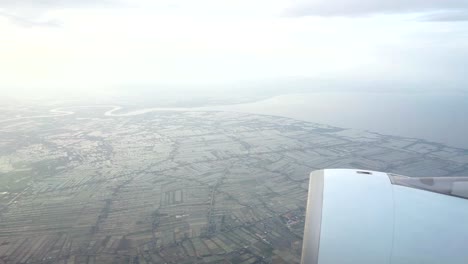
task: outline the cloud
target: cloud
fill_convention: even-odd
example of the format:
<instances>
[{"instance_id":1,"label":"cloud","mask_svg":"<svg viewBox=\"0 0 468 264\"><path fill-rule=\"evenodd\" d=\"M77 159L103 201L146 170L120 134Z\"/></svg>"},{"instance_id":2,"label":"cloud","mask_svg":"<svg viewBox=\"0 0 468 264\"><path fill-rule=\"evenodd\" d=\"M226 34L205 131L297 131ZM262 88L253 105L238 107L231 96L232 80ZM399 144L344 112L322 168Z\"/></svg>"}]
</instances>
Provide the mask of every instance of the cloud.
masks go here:
<instances>
[{"instance_id":1,"label":"cloud","mask_svg":"<svg viewBox=\"0 0 468 264\"><path fill-rule=\"evenodd\" d=\"M57 27L62 25L62 22L56 19L45 19L44 15L50 11L71 8L83 8L106 7L113 7L120 6L121 2L118 0L24 0L20 1L16 0L0 0L0 16L8 19L12 23L19 26L28 27Z\"/></svg>"},{"instance_id":2,"label":"cloud","mask_svg":"<svg viewBox=\"0 0 468 264\"><path fill-rule=\"evenodd\" d=\"M429 14L425 15L420 18L421 21L436 22L451 22L464 21L468 21L468 11L452 11L450 12L441 12Z\"/></svg>"},{"instance_id":3,"label":"cloud","mask_svg":"<svg viewBox=\"0 0 468 264\"><path fill-rule=\"evenodd\" d=\"M118 1L112 0L20 0L22 1L14 0L2 0L0 3L0 8L4 8L23 9L23 8L30 9L49 9L70 8L74 8L96 6L106 6L118 4Z\"/></svg>"},{"instance_id":4,"label":"cloud","mask_svg":"<svg viewBox=\"0 0 468 264\"><path fill-rule=\"evenodd\" d=\"M11 14L4 12L0 12L0 16L7 18L8 20L14 24L25 27L38 27L36 26L43 27L60 27L61 25L60 21L56 20L38 20L25 18L17 15Z\"/></svg>"},{"instance_id":5,"label":"cloud","mask_svg":"<svg viewBox=\"0 0 468 264\"><path fill-rule=\"evenodd\" d=\"M451 21L466 20L468 11L468 1L464 0L312 0L310 1L297 3L292 7L287 10L287 15L294 16L363 16L379 14L411 13L430 12L438 12L438 14L431 18L426 18L429 20L436 20Z\"/></svg>"}]
</instances>

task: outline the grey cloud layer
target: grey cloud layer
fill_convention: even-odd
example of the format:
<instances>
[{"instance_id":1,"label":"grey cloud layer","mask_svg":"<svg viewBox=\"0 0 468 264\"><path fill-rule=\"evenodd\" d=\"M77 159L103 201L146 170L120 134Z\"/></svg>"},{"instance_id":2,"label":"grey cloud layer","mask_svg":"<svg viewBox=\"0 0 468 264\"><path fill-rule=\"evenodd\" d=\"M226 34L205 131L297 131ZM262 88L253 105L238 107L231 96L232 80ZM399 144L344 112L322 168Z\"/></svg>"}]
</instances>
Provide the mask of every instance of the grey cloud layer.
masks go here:
<instances>
[{"instance_id":1,"label":"grey cloud layer","mask_svg":"<svg viewBox=\"0 0 468 264\"><path fill-rule=\"evenodd\" d=\"M422 17L421 20L424 21L439 21L443 22L444 21L448 22L463 21L468 21L468 11L453 11L451 12L443 12L431 14Z\"/></svg>"},{"instance_id":2,"label":"grey cloud layer","mask_svg":"<svg viewBox=\"0 0 468 264\"><path fill-rule=\"evenodd\" d=\"M360 16L387 13L400 13L423 12L437 12L438 16L429 17L425 20L468 20L468 0L310 0L308 1L300 2L296 5L287 11L288 15L295 16Z\"/></svg>"},{"instance_id":3,"label":"grey cloud layer","mask_svg":"<svg viewBox=\"0 0 468 264\"><path fill-rule=\"evenodd\" d=\"M57 27L61 25L61 22L57 20L47 20L41 19L42 15L50 10L69 8L78 8L119 6L122 3L118 0L0 0L0 17L5 17L14 24L21 26L28 27L42 26L45 27Z\"/></svg>"},{"instance_id":4,"label":"grey cloud layer","mask_svg":"<svg viewBox=\"0 0 468 264\"><path fill-rule=\"evenodd\" d=\"M92 6L115 5L118 1L110 0L0 0L0 8L15 8L13 9L22 8L42 8L49 9L62 8L66 8L70 7L72 8Z\"/></svg>"},{"instance_id":5,"label":"grey cloud layer","mask_svg":"<svg viewBox=\"0 0 468 264\"><path fill-rule=\"evenodd\" d=\"M41 26L42 27L58 27L60 26L60 22L55 20L48 20L44 21L40 20L35 20L26 18L16 15L3 12L0 11L0 16L5 17L11 21L13 23L20 26L29 27Z\"/></svg>"}]
</instances>

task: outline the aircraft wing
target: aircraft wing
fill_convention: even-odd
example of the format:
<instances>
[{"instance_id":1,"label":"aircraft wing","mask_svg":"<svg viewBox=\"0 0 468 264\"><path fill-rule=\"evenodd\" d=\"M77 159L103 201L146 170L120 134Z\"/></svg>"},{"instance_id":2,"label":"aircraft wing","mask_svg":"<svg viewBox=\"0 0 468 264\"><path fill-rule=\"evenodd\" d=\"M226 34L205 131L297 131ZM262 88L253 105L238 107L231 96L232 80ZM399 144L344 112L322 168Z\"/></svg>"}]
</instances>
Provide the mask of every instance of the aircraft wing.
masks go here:
<instances>
[{"instance_id":1,"label":"aircraft wing","mask_svg":"<svg viewBox=\"0 0 468 264\"><path fill-rule=\"evenodd\" d=\"M311 172L302 256L302 264L340 264L353 263L366 264L387 263L391 264L438 263L468 263L468 177L434 177L420 178L408 177L380 172L338 169Z\"/></svg>"}]
</instances>

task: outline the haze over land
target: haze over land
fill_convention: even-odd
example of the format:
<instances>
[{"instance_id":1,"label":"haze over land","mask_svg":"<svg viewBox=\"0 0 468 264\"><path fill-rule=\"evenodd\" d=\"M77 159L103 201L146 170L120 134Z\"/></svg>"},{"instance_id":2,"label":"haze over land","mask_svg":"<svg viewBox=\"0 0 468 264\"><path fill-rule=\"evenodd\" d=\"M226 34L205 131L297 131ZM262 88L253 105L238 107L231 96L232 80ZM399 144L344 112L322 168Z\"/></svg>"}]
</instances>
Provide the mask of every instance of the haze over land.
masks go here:
<instances>
[{"instance_id":1,"label":"haze over land","mask_svg":"<svg viewBox=\"0 0 468 264\"><path fill-rule=\"evenodd\" d=\"M467 1L448 0L444 1L357 1L311 1L271 0L247 1L180 0L176 1L123 0L69 1L30 1L4 1L0 3L1 56L0 69L2 73L0 84L3 94L41 96L54 94L65 95L83 95L91 92L96 95L125 95L144 90L156 93L177 90L196 93L234 91L238 89L261 90L268 89L283 92L300 89L352 91L356 90L375 91L467 91L464 65L468 58Z\"/></svg>"},{"instance_id":2,"label":"haze over land","mask_svg":"<svg viewBox=\"0 0 468 264\"><path fill-rule=\"evenodd\" d=\"M389 94L389 102L380 100L381 107L393 108L395 100L406 105L407 112L433 112L440 109L440 114L431 115L433 126L423 126L410 132L382 129L378 132L416 137L420 131L423 138L458 146L468 145L460 136L467 130L467 122L458 121L446 123L447 118L455 111L467 114L468 109L462 106L449 111L452 96L460 105L465 103L468 86L464 65L468 59L468 8L465 1L357 1L293 1L285 0L263 1L153 1L141 0L54 1L1 1L0 6L0 73L1 98L53 102L65 102L73 104L115 104L136 107L187 107L251 102L285 94L341 92L340 101L329 100L329 104L339 104L349 95L348 99L371 98L377 93ZM375 120L396 119L395 114L359 106L362 112L373 113L363 120L359 112L355 114L345 104L336 106L348 120L357 119L355 127L352 122L337 122L335 117L325 118L329 114L312 113L304 119L343 126L374 130L386 124L371 125ZM399 113L403 124L414 123L407 115ZM442 98L443 104L430 104L436 96ZM296 106L285 106L285 113ZM302 109L298 112L307 112L313 109Z\"/></svg>"},{"instance_id":3,"label":"haze over land","mask_svg":"<svg viewBox=\"0 0 468 264\"><path fill-rule=\"evenodd\" d=\"M468 175L468 79L465 74L468 57L468 2L453 0L257 0L216 1L164 0L46 0L2 0L0 8L0 263L300 263L309 172L313 170L341 167L384 171L412 176L441 176Z\"/></svg>"}]
</instances>

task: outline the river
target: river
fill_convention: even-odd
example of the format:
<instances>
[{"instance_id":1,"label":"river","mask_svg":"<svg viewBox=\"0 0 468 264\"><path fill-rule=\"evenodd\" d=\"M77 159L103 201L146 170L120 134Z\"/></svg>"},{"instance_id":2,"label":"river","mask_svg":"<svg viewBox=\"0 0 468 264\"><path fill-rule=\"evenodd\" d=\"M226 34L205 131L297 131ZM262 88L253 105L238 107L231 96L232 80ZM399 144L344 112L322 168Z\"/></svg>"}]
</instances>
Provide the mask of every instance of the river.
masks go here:
<instances>
[{"instance_id":1,"label":"river","mask_svg":"<svg viewBox=\"0 0 468 264\"><path fill-rule=\"evenodd\" d=\"M468 95L463 93L456 94L450 93L445 94L423 93L400 94L396 93L317 93L289 94L277 96L251 103L228 105L197 107L148 108L126 111L124 107L113 105L101 105L79 106L58 108L50 110L51 115L43 115L13 118L0 121L0 123L10 121L32 118L56 117L75 114L72 110L80 108L109 108L103 115L113 117L124 117L159 111L230 111L280 116L340 127L371 131L389 135L418 138L462 148L468 148Z\"/></svg>"}]
</instances>

